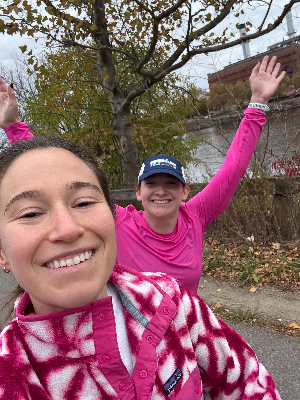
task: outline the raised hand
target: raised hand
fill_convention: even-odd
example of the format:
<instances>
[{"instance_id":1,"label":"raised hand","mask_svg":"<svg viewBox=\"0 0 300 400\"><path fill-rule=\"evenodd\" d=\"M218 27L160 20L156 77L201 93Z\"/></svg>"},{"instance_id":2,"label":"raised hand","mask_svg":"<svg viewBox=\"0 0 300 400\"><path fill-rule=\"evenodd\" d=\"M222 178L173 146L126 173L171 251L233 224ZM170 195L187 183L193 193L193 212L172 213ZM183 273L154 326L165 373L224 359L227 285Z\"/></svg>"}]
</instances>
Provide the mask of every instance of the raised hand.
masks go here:
<instances>
[{"instance_id":1,"label":"raised hand","mask_svg":"<svg viewBox=\"0 0 300 400\"><path fill-rule=\"evenodd\" d=\"M270 98L274 93L285 75L284 70L277 78L280 68L281 64L276 62L277 58L275 55L269 62L269 56L265 56L262 62L257 64L253 69L249 80L252 92L251 102L255 102L259 103L266 104Z\"/></svg>"},{"instance_id":2,"label":"raised hand","mask_svg":"<svg viewBox=\"0 0 300 400\"><path fill-rule=\"evenodd\" d=\"M4 128L17 122L19 122L18 115L18 106L15 95L14 91L10 85L6 85L3 79L0 76L0 128Z\"/></svg>"}]
</instances>

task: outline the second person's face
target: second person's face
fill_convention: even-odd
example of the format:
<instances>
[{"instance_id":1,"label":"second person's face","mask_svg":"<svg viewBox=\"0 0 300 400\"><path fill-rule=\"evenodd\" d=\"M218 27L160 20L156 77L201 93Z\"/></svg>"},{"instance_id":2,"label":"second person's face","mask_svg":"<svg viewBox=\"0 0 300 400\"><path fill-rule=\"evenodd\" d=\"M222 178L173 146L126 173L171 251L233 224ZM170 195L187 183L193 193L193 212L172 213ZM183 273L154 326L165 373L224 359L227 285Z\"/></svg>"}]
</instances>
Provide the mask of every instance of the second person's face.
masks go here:
<instances>
[{"instance_id":1,"label":"second person's face","mask_svg":"<svg viewBox=\"0 0 300 400\"><path fill-rule=\"evenodd\" d=\"M0 200L0 238L1 242L0 265L12 270L18 282L29 293L36 315L80 306L107 296L106 285L113 268L116 257L116 243L113 217L95 174L83 161L67 150L54 148L31 150L14 161L5 174L1 183Z\"/></svg>"},{"instance_id":2,"label":"second person's face","mask_svg":"<svg viewBox=\"0 0 300 400\"><path fill-rule=\"evenodd\" d=\"M160 218L173 217L177 217L178 212L181 202L185 200L189 194L189 190L188 186L183 186L181 182L170 174L160 173L159 174L155 174L141 181L141 187L136 189L137 199L142 202L145 213L147 213L153 217Z\"/></svg>"}]
</instances>

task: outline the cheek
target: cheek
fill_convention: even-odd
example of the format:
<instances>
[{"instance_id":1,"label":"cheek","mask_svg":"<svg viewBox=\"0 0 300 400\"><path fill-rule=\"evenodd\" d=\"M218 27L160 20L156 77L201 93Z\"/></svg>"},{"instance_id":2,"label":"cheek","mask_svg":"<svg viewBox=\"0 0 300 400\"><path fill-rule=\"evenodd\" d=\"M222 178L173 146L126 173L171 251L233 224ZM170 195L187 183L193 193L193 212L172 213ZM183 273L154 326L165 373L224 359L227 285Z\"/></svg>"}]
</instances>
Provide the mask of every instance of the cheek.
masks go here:
<instances>
[{"instance_id":1,"label":"cheek","mask_svg":"<svg viewBox=\"0 0 300 400\"><path fill-rule=\"evenodd\" d=\"M115 226L113 216L110 214L106 215L100 214L98 218L96 219L91 219L91 223L93 227L94 232L100 237L104 240L116 239L115 238Z\"/></svg>"},{"instance_id":2,"label":"cheek","mask_svg":"<svg viewBox=\"0 0 300 400\"><path fill-rule=\"evenodd\" d=\"M34 232L24 231L20 229L16 230L12 229L1 233L1 243L2 249L9 262L12 264L12 269L15 264L19 265L21 261L25 261L28 257L33 256L36 245L36 241L35 237Z\"/></svg>"}]
</instances>

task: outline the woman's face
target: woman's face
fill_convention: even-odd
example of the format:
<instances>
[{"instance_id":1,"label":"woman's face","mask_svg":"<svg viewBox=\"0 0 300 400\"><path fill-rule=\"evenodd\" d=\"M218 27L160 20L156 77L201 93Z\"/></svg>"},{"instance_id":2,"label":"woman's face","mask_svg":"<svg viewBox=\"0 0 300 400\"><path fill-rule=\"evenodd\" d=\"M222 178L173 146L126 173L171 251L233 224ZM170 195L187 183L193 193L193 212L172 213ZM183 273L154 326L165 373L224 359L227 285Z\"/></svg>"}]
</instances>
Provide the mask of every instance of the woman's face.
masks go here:
<instances>
[{"instance_id":1,"label":"woman's face","mask_svg":"<svg viewBox=\"0 0 300 400\"><path fill-rule=\"evenodd\" d=\"M113 216L106 202L99 183L93 171L79 158L67 150L56 148L49 148L29 151L14 161L9 168L3 178L0 187L0 265L12 270L18 282L30 296L36 315L81 306L93 301L107 296L106 285L112 271L116 258L116 242Z\"/></svg>"}]
</instances>

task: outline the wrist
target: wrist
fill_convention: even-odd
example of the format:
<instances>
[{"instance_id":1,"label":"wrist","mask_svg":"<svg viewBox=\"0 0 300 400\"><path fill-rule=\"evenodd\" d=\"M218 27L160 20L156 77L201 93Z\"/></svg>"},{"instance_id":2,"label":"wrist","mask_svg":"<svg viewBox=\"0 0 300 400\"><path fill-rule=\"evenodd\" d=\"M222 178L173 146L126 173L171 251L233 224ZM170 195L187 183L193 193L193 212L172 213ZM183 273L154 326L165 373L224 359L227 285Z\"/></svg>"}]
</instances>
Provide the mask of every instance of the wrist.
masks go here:
<instances>
[{"instance_id":1,"label":"wrist","mask_svg":"<svg viewBox=\"0 0 300 400\"><path fill-rule=\"evenodd\" d=\"M255 103L266 104L268 103L268 99L267 101L266 99L259 96L253 95L252 96L250 100L250 103Z\"/></svg>"},{"instance_id":2,"label":"wrist","mask_svg":"<svg viewBox=\"0 0 300 400\"><path fill-rule=\"evenodd\" d=\"M4 129L21 121L18 119L14 119L16 120L9 121L5 123L2 124L1 127L2 128Z\"/></svg>"}]
</instances>

